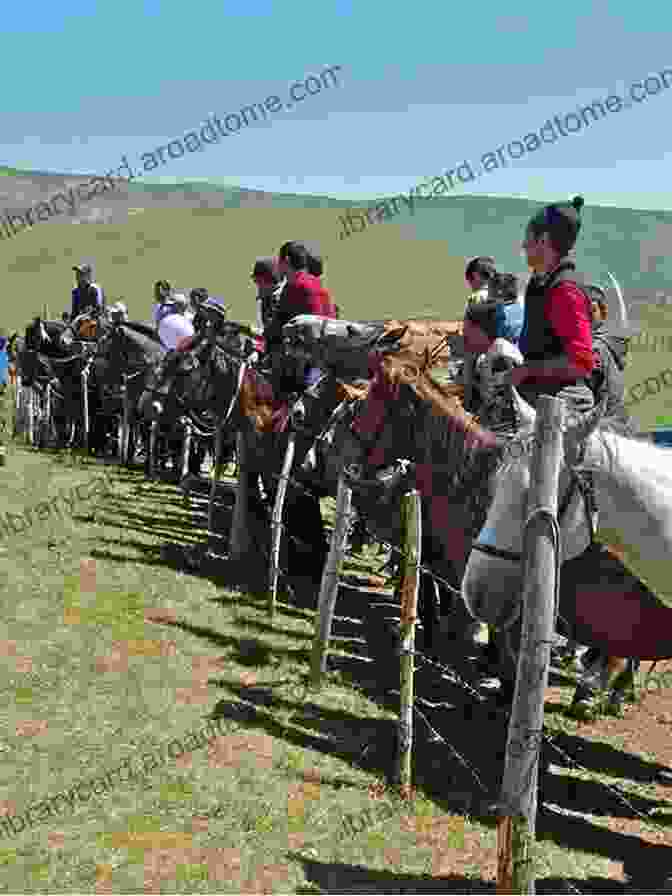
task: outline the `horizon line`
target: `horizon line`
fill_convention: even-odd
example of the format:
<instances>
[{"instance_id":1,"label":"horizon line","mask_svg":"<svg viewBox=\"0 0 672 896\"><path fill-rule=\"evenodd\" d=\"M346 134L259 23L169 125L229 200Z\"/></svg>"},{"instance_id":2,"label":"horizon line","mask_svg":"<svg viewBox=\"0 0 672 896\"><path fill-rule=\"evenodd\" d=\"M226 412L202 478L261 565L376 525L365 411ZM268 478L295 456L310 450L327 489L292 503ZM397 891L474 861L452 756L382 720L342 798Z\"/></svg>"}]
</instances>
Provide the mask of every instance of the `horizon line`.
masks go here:
<instances>
[{"instance_id":1,"label":"horizon line","mask_svg":"<svg viewBox=\"0 0 672 896\"><path fill-rule=\"evenodd\" d=\"M191 184L206 184L214 188L226 188L240 191L261 193L269 196L282 195L300 198L327 199L339 202L360 205L364 203L374 204L402 194L398 192L359 198L339 196L328 193L307 193L261 189L230 182L228 178L206 177L192 177L180 178L173 176L143 177L141 181L130 185L141 188L147 186L158 185L187 186ZM0 176L34 176L64 178L89 178L98 176L90 173L69 172L34 169L22 169L9 165L0 165ZM443 203L452 199L510 199L538 203L554 201L546 197L496 192L485 193L460 193L438 197ZM672 212L672 199L667 206L625 205L618 200L601 198L598 202L586 203L586 209L591 207L614 208L635 211ZM434 201L431 197L416 197L426 203ZM126 179L117 177L111 179L124 181Z\"/></svg>"}]
</instances>

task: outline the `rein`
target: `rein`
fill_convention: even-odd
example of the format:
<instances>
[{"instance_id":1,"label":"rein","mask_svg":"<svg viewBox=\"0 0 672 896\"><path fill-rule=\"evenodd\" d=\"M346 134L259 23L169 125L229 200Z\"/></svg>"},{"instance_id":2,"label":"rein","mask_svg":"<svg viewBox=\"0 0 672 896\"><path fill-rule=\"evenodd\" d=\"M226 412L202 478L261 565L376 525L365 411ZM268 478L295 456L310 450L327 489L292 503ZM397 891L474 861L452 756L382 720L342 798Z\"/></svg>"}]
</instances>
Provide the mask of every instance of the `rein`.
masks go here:
<instances>
[{"instance_id":1,"label":"rein","mask_svg":"<svg viewBox=\"0 0 672 896\"><path fill-rule=\"evenodd\" d=\"M595 543L595 530L589 504L589 487L583 478L575 469L571 469L569 485L562 500L558 506L556 526L559 528L577 490L581 493L589 529L591 545ZM523 557L522 552L515 552L492 545L484 544L474 540L472 544L472 550L501 559L505 559L517 564L522 563ZM582 442L581 450L575 466L580 466L584 459L587 448L587 439ZM525 521L523 528L524 531L534 515L539 513L541 509L537 508ZM557 536L558 556L560 543L558 530Z\"/></svg>"}]
</instances>

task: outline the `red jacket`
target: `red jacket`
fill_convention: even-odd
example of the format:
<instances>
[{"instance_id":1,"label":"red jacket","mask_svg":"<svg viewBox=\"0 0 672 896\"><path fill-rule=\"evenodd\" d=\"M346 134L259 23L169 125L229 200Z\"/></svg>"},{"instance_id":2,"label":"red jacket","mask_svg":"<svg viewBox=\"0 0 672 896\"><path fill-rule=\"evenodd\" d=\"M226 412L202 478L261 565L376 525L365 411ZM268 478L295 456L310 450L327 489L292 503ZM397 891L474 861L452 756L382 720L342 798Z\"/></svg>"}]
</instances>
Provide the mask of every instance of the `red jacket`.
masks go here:
<instances>
[{"instance_id":1,"label":"red jacket","mask_svg":"<svg viewBox=\"0 0 672 896\"><path fill-rule=\"evenodd\" d=\"M281 295L280 300L273 322L265 334L267 345L280 342L282 326L295 316L302 314L309 314L333 319L337 316L336 309L329 292L322 284L319 278L302 271L298 273L294 283L287 283Z\"/></svg>"}]
</instances>

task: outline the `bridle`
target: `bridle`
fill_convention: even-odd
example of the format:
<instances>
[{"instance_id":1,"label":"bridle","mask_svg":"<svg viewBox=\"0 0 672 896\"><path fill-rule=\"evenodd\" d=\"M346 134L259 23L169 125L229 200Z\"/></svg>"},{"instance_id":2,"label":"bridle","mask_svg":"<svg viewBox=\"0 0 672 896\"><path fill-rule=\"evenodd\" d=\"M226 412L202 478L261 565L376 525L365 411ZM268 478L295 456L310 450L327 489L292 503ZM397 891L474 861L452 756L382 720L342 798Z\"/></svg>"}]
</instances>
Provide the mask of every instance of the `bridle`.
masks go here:
<instances>
[{"instance_id":1,"label":"bridle","mask_svg":"<svg viewBox=\"0 0 672 896\"><path fill-rule=\"evenodd\" d=\"M223 418L219 421L218 426L224 426L229 420L240 394L244 378L249 362L249 358L255 349L248 344L244 349L237 350L229 345L222 344L226 331L235 331L238 336L243 335L248 337L248 342L253 336L252 330L244 325L226 321L222 328L217 328L214 332L214 339L209 333L203 333L189 353L196 362L195 366L207 366L211 369L214 363L215 353L220 353L230 361L238 364L238 372L236 378L236 384L226 411ZM174 382L178 375L176 370L173 375L167 379L162 388L155 388L151 390L153 394L168 395ZM192 416L184 395L178 393L175 398L181 408L194 423ZM208 357L201 358L200 352Z\"/></svg>"},{"instance_id":2,"label":"bridle","mask_svg":"<svg viewBox=\"0 0 672 896\"><path fill-rule=\"evenodd\" d=\"M566 514L577 491L579 491L583 500L589 531L591 546L595 541L595 532L589 503L590 497L588 483L575 468L570 468L570 481L562 500L558 506L557 515L553 515L549 508L538 508L528 515L523 526L523 532L534 515L541 512L553 518L554 528L558 549L560 545L560 528ZM504 559L517 564L521 564L523 560L523 553L500 548L495 545L486 544L473 540L472 545L472 550L500 559ZM582 442L576 466L580 465L585 457L587 439Z\"/></svg>"},{"instance_id":3,"label":"bridle","mask_svg":"<svg viewBox=\"0 0 672 896\"><path fill-rule=\"evenodd\" d=\"M560 527L578 490L583 499L589 530L591 545L595 540L595 533L589 503L589 487L586 481L576 469L570 468L570 481L558 509L556 517L544 508L544 513L553 517L553 523L559 548ZM354 420L350 427L351 433L366 451L362 467L366 466L368 460L381 438L386 426L392 402L385 403L385 411L373 433L363 436L354 429ZM523 560L523 552L515 552L493 545L480 543L477 539L472 539L471 549L487 555L506 560L520 565ZM585 457L587 439L582 441L576 466L580 466ZM537 508L533 513L540 513ZM529 521L531 517L526 520L526 526Z\"/></svg>"}]
</instances>

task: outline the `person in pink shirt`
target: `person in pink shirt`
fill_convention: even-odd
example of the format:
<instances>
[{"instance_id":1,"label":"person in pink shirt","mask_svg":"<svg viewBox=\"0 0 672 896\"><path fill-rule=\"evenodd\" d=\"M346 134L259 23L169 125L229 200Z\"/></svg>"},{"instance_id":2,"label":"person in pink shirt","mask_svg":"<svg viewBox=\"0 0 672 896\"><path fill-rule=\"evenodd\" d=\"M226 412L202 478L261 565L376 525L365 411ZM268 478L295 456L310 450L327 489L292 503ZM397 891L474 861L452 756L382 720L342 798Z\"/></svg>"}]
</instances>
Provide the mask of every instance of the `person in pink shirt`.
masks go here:
<instances>
[{"instance_id":1,"label":"person in pink shirt","mask_svg":"<svg viewBox=\"0 0 672 896\"><path fill-rule=\"evenodd\" d=\"M511 380L525 400L535 407L540 394L553 395L564 399L573 410L585 413L595 405L590 383L595 361L593 352L591 299L582 275L577 270L571 255L581 226L581 211L585 201L579 195L569 203L557 203L544 207L529 221L523 244L529 266L533 271L525 296L525 319L519 344L525 363L511 372Z\"/></svg>"}]
</instances>

